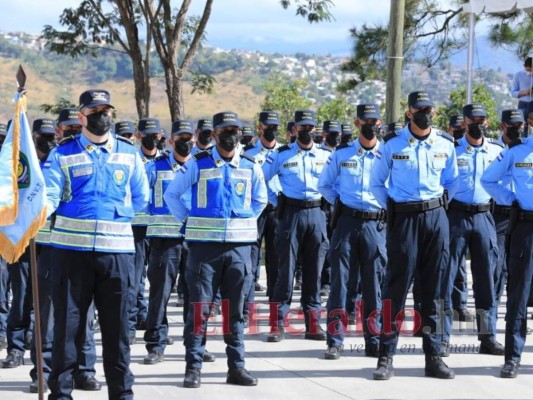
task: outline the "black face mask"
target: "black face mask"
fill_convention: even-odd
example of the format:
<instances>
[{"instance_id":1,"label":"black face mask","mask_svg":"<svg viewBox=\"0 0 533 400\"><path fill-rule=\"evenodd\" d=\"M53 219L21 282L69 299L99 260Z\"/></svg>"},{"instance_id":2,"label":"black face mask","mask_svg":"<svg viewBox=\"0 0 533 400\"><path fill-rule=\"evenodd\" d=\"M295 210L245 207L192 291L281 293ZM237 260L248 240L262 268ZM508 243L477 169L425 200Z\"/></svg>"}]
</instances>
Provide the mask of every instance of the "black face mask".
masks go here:
<instances>
[{"instance_id":1,"label":"black face mask","mask_svg":"<svg viewBox=\"0 0 533 400\"><path fill-rule=\"evenodd\" d=\"M336 147L340 142L340 137L338 133L330 133L326 135L326 139L325 140L327 144L331 147Z\"/></svg>"},{"instance_id":2,"label":"black face mask","mask_svg":"<svg viewBox=\"0 0 533 400\"><path fill-rule=\"evenodd\" d=\"M63 138L65 138L76 135L82 132L78 131L80 130L74 129L66 129L68 130L63 130Z\"/></svg>"},{"instance_id":3,"label":"black face mask","mask_svg":"<svg viewBox=\"0 0 533 400\"><path fill-rule=\"evenodd\" d=\"M87 125L86 127L88 131L97 136L102 136L109 132L111 127L112 121L111 115L109 115L104 112L98 112L86 116L87 120Z\"/></svg>"},{"instance_id":4,"label":"black face mask","mask_svg":"<svg viewBox=\"0 0 533 400\"><path fill-rule=\"evenodd\" d=\"M159 141L156 137L155 135L149 135L142 137L141 142L142 145L146 150L151 151L155 149Z\"/></svg>"},{"instance_id":5,"label":"black face mask","mask_svg":"<svg viewBox=\"0 0 533 400\"><path fill-rule=\"evenodd\" d=\"M218 136L218 144L224 151L229 152L233 151L236 147L239 142L239 135L237 130L233 130L231 131L227 131L221 132Z\"/></svg>"},{"instance_id":6,"label":"black face mask","mask_svg":"<svg viewBox=\"0 0 533 400\"><path fill-rule=\"evenodd\" d=\"M163 151L165 148L166 139L163 135L158 141L156 144L157 149Z\"/></svg>"},{"instance_id":7,"label":"black face mask","mask_svg":"<svg viewBox=\"0 0 533 400\"><path fill-rule=\"evenodd\" d=\"M473 123L472 124L468 124L468 132L471 138L475 140L479 139L486 134L487 129L486 128L483 124Z\"/></svg>"},{"instance_id":8,"label":"black face mask","mask_svg":"<svg viewBox=\"0 0 533 400\"><path fill-rule=\"evenodd\" d=\"M193 141L189 139L181 139L177 141L175 141L174 146L176 153L182 157L187 157L191 152L193 145Z\"/></svg>"},{"instance_id":9,"label":"black face mask","mask_svg":"<svg viewBox=\"0 0 533 400\"><path fill-rule=\"evenodd\" d=\"M298 131L298 140L304 145L309 145L312 141L312 130L307 129L303 129Z\"/></svg>"},{"instance_id":10,"label":"black face mask","mask_svg":"<svg viewBox=\"0 0 533 400\"><path fill-rule=\"evenodd\" d=\"M465 129L454 129L453 132L453 136L455 140L459 140L460 139L464 136L465 132Z\"/></svg>"},{"instance_id":11,"label":"black face mask","mask_svg":"<svg viewBox=\"0 0 533 400\"><path fill-rule=\"evenodd\" d=\"M198 142L205 147L209 145L210 144L212 140L211 131L201 131L198 136Z\"/></svg>"},{"instance_id":12,"label":"black face mask","mask_svg":"<svg viewBox=\"0 0 533 400\"><path fill-rule=\"evenodd\" d=\"M425 130L429 128L432 124L432 119L431 112L430 110L424 111L426 110L422 110L415 112L413 115L412 121L414 122L416 126L423 130Z\"/></svg>"},{"instance_id":13,"label":"black face mask","mask_svg":"<svg viewBox=\"0 0 533 400\"><path fill-rule=\"evenodd\" d=\"M376 125L374 124L363 124L360 129L361 133L365 139L370 140L374 140L372 139L376 138L376 133L378 129Z\"/></svg>"},{"instance_id":14,"label":"black face mask","mask_svg":"<svg viewBox=\"0 0 533 400\"><path fill-rule=\"evenodd\" d=\"M274 128L266 128L263 132L263 137L267 142L271 142L275 140L277 136L278 132L278 129Z\"/></svg>"},{"instance_id":15,"label":"black face mask","mask_svg":"<svg viewBox=\"0 0 533 400\"><path fill-rule=\"evenodd\" d=\"M243 137L240 139L240 143L243 145L247 145L252 142L253 137Z\"/></svg>"},{"instance_id":16,"label":"black face mask","mask_svg":"<svg viewBox=\"0 0 533 400\"><path fill-rule=\"evenodd\" d=\"M296 136L291 136L290 139L290 143L295 143L297 138Z\"/></svg>"},{"instance_id":17,"label":"black face mask","mask_svg":"<svg viewBox=\"0 0 533 400\"><path fill-rule=\"evenodd\" d=\"M40 136L36 141L36 148L41 152L46 155L48 155L53 148L56 147L57 143L56 139L54 134L54 136Z\"/></svg>"},{"instance_id":18,"label":"black face mask","mask_svg":"<svg viewBox=\"0 0 533 400\"><path fill-rule=\"evenodd\" d=\"M512 141L519 139L523 134L523 128L519 127L507 127L506 134L509 140Z\"/></svg>"}]
</instances>

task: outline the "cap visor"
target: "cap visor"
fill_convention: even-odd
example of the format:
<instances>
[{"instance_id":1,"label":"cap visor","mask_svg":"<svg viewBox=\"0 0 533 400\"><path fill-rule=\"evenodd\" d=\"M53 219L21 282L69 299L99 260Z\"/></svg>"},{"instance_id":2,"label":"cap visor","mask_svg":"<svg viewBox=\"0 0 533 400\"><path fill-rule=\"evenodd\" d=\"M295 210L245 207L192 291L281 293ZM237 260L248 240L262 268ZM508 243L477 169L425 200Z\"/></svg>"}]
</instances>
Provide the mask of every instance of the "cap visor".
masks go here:
<instances>
[{"instance_id":1,"label":"cap visor","mask_svg":"<svg viewBox=\"0 0 533 400\"><path fill-rule=\"evenodd\" d=\"M305 125L309 125L316 126L316 121L308 119L304 120L302 120L298 122L295 123L295 125L300 126Z\"/></svg>"}]
</instances>

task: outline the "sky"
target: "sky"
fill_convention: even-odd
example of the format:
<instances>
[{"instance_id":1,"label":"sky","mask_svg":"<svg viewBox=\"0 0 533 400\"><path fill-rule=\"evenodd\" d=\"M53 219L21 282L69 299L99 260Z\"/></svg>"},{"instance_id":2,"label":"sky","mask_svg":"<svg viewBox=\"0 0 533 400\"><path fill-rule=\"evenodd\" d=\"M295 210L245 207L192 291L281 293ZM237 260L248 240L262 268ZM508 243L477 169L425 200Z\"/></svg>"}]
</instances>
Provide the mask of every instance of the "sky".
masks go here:
<instances>
[{"instance_id":1,"label":"sky","mask_svg":"<svg viewBox=\"0 0 533 400\"><path fill-rule=\"evenodd\" d=\"M335 7L331 10L336 20L314 24L309 24L306 19L295 15L295 8L284 10L277 0L215 0L207 29L209 45L228 49L235 48L273 52L292 53L300 51L307 53L330 53L336 55L347 55L351 53L352 42L349 36L349 29L354 26L359 26L365 23L388 23L390 0L334 0ZM64 8L78 6L78 0L2 0L2 14L11 17L0 19L0 30L9 32L20 31L40 35L44 25L51 25L59 28L59 16ZM192 0L191 10L190 14L201 14L205 0ZM181 5L181 1L173 0L176 7Z\"/></svg>"}]
</instances>

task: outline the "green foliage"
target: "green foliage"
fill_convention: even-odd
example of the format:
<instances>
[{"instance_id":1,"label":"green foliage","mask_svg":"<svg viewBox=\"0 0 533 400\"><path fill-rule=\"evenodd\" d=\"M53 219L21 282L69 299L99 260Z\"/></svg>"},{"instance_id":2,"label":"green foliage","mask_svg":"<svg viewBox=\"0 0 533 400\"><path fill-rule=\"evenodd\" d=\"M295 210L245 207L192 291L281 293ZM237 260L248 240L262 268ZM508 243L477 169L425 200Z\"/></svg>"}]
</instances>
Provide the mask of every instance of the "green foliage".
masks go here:
<instances>
[{"instance_id":1,"label":"green foliage","mask_svg":"<svg viewBox=\"0 0 533 400\"><path fill-rule=\"evenodd\" d=\"M40 110L46 113L51 114L57 116L63 108L76 108L77 106L70 101L70 100L63 97L60 97L56 102L55 104L41 104L39 107Z\"/></svg>"},{"instance_id":2,"label":"green foliage","mask_svg":"<svg viewBox=\"0 0 533 400\"><path fill-rule=\"evenodd\" d=\"M261 110L266 111L275 111L279 113L282 126L284 127L288 121L293 120L295 111L301 109L309 109L312 105L312 101L303 97L302 92L307 86L305 82L297 80L289 82L279 76L275 76L265 83L264 87L266 91L266 95L261 105Z\"/></svg>"},{"instance_id":3,"label":"green foliage","mask_svg":"<svg viewBox=\"0 0 533 400\"><path fill-rule=\"evenodd\" d=\"M280 3L284 9L288 9L293 3L296 8L296 15L300 16L307 19L309 23L316 23L325 21L329 22L335 19L329 10L334 6L334 2L330 0L281 0Z\"/></svg>"},{"instance_id":4,"label":"green foliage","mask_svg":"<svg viewBox=\"0 0 533 400\"><path fill-rule=\"evenodd\" d=\"M450 93L449 102L445 105L437 108L436 116L433 124L443 130L447 130L449 121L450 115L458 114L462 115L462 109L465 104L466 94L466 87L463 86L456 89ZM473 87L472 98L474 103L479 103L483 104L487 112L490 125L489 126L489 130L495 133L498 129L501 120L497 114L497 105L492 95L485 85L481 84L475 84Z\"/></svg>"},{"instance_id":5,"label":"green foliage","mask_svg":"<svg viewBox=\"0 0 533 400\"><path fill-rule=\"evenodd\" d=\"M319 106L317 110L317 121L322 122L328 120L336 120L342 122L349 122L353 120L356 111L354 106L350 105L344 97L339 97Z\"/></svg>"},{"instance_id":6,"label":"green foliage","mask_svg":"<svg viewBox=\"0 0 533 400\"><path fill-rule=\"evenodd\" d=\"M192 86L191 94L197 93L202 94L214 94L214 84L218 81L211 75L199 72L190 71L192 78L191 82Z\"/></svg>"}]
</instances>

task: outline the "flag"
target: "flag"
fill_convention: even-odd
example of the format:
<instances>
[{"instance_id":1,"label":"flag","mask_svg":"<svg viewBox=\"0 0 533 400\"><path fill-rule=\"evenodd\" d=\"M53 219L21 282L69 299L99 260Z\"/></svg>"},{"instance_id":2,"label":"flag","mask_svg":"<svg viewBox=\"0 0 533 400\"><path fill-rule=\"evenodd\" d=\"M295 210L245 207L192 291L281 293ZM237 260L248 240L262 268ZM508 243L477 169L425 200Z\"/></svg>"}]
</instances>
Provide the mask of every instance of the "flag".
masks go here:
<instances>
[{"instance_id":1,"label":"flag","mask_svg":"<svg viewBox=\"0 0 533 400\"><path fill-rule=\"evenodd\" d=\"M0 164L2 168L0 172L0 255L10 263L16 262L24 252L30 241L45 224L47 215L46 196L44 179L40 167L26 114L26 99L24 94L19 93L16 97L16 111L0 153Z\"/></svg>"}]
</instances>

